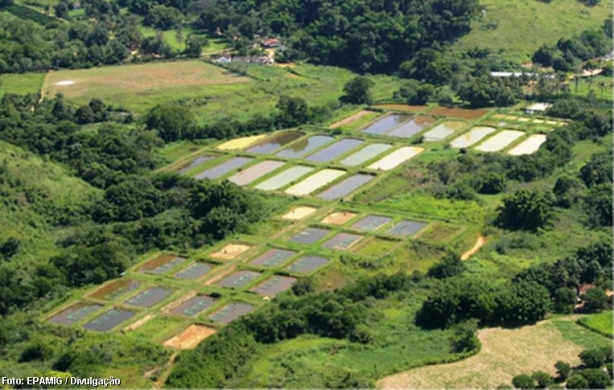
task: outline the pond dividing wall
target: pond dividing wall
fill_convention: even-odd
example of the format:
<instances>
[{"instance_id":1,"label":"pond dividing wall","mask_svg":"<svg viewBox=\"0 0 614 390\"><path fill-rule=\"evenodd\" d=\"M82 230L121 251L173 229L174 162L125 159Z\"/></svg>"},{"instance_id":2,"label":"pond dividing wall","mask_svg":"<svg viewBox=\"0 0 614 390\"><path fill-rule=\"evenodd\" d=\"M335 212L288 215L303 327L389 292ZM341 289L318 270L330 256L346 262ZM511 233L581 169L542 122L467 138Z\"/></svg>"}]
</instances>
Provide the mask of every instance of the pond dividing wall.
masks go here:
<instances>
[{"instance_id":1,"label":"pond dividing wall","mask_svg":"<svg viewBox=\"0 0 614 390\"><path fill-rule=\"evenodd\" d=\"M384 117L373 122L364 128L362 131L366 133L373 134L383 134L389 131L409 118L409 115L401 114L393 114Z\"/></svg>"},{"instance_id":2,"label":"pond dividing wall","mask_svg":"<svg viewBox=\"0 0 614 390\"><path fill-rule=\"evenodd\" d=\"M513 142L524 135L523 131L509 130L504 130L499 133L489 138L485 141L476 147L475 146L475 150L487 152L493 152L500 151Z\"/></svg>"},{"instance_id":3,"label":"pond dividing wall","mask_svg":"<svg viewBox=\"0 0 614 390\"><path fill-rule=\"evenodd\" d=\"M319 135L314 135L302 140L298 141L294 143L288 147L276 153L276 156L288 158L298 158L305 155L310 152L334 140L334 138L329 136Z\"/></svg>"},{"instance_id":4,"label":"pond dividing wall","mask_svg":"<svg viewBox=\"0 0 614 390\"><path fill-rule=\"evenodd\" d=\"M407 122L385 134L388 136L403 138L410 138L423 130L427 127L437 121L433 118L428 116L418 116L413 118Z\"/></svg>"},{"instance_id":5,"label":"pond dividing wall","mask_svg":"<svg viewBox=\"0 0 614 390\"><path fill-rule=\"evenodd\" d=\"M280 173L275 175L264 181L255 186L256 189L262 190L266 190L270 191L279 189L304 176L315 169L313 167L303 166L294 166Z\"/></svg>"},{"instance_id":6,"label":"pond dividing wall","mask_svg":"<svg viewBox=\"0 0 614 390\"><path fill-rule=\"evenodd\" d=\"M468 132L454 139L450 144L453 148L465 148L470 146L478 142L487 136L496 131L496 128L478 126L480 127L475 127Z\"/></svg>"},{"instance_id":7,"label":"pond dividing wall","mask_svg":"<svg viewBox=\"0 0 614 390\"><path fill-rule=\"evenodd\" d=\"M347 178L322 192L318 196L318 198L326 200L334 200L339 199L343 197L369 182L374 179L374 175L361 174L357 174Z\"/></svg>"},{"instance_id":8,"label":"pond dividing wall","mask_svg":"<svg viewBox=\"0 0 614 390\"><path fill-rule=\"evenodd\" d=\"M213 180L218 178L252 161L252 158L242 157L235 157L231 159L195 175L195 179L203 179L207 178Z\"/></svg>"},{"instance_id":9,"label":"pond dividing wall","mask_svg":"<svg viewBox=\"0 0 614 390\"><path fill-rule=\"evenodd\" d=\"M279 161L268 160L266 161L262 161L235 174L229 178L229 182L230 181L240 186L244 186L249 184L263 176L279 168L286 163Z\"/></svg>"},{"instance_id":10,"label":"pond dividing wall","mask_svg":"<svg viewBox=\"0 0 614 390\"><path fill-rule=\"evenodd\" d=\"M454 121L447 121L440 124L431 130L424 134L424 141L429 142L438 141L448 137L453 134L457 131L460 130L466 126L466 122Z\"/></svg>"},{"instance_id":11,"label":"pond dividing wall","mask_svg":"<svg viewBox=\"0 0 614 390\"><path fill-rule=\"evenodd\" d=\"M420 153L425 149L417 147L403 147L398 149L386 156L372 164L367 167L370 169L387 171L393 169L412 158Z\"/></svg>"},{"instance_id":12,"label":"pond dividing wall","mask_svg":"<svg viewBox=\"0 0 614 390\"><path fill-rule=\"evenodd\" d=\"M378 143L373 143L363 148L340 161L341 164L349 166L357 166L363 163L392 148L392 145L388 144Z\"/></svg>"},{"instance_id":13,"label":"pond dividing wall","mask_svg":"<svg viewBox=\"0 0 614 390\"><path fill-rule=\"evenodd\" d=\"M329 183L342 176L346 173L345 171L332 169L325 169L320 171L300 182L292 186L285 190L286 193L293 195L307 195L328 184Z\"/></svg>"},{"instance_id":14,"label":"pond dividing wall","mask_svg":"<svg viewBox=\"0 0 614 390\"><path fill-rule=\"evenodd\" d=\"M353 139L349 138L347 139L343 139L337 142L332 144L321 150L305 158L310 161L319 162L329 162L348 151L358 146L364 142L364 141L357 139Z\"/></svg>"},{"instance_id":15,"label":"pond dividing wall","mask_svg":"<svg viewBox=\"0 0 614 390\"><path fill-rule=\"evenodd\" d=\"M256 145L248 149L247 148L247 152L257 154L267 154L272 152L298 139L304 135L304 134L300 132L290 131L279 133L268 138Z\"/></svg>"}]
</instances>

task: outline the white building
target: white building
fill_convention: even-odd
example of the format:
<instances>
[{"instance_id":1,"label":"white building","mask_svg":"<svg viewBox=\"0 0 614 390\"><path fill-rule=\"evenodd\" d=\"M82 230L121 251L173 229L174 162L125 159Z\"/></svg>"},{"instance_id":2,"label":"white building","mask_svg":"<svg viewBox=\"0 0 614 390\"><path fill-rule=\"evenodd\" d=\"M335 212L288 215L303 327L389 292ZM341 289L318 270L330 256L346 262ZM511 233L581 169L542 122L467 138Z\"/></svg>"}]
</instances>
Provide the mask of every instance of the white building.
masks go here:
<instances>
[{"instance_id":1,"label":"white building","mask_svg":"<svg viewBox=\"0 0 614 390\"><path fill-rule=\"evenodd\" d=\"M535 103L530 106L526 108L525 109L526 114L530 114L529 115L537 113L543 113L549 108L553 105L552 104L546 103Z\"/></svg>"}]
</instances>

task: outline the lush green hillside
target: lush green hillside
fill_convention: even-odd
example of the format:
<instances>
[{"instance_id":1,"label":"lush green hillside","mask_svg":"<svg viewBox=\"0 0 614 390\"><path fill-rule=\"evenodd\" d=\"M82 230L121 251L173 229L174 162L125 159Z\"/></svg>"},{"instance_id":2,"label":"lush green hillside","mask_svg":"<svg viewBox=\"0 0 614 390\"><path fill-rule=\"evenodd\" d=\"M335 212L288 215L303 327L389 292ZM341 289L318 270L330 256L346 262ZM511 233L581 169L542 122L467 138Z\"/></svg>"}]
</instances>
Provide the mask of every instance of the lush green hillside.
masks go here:
<instances>
[{"instance_id":1,"label":"lush green hillside","mask_svg":"<svg viewBox=\"0 0 614 390\"><path fill-rule=\"evenodd\" d=\"M494 53L499 53L512 59L524 62L530 62L531 56L542 44L555 44L561 37L568 38L585 30L598 28L608 19L612 17L612 0L602 0L598 6L590 7L577 0L554 0L550 1L528 0L480 0L480 6L485 12L484 16L478 16L471 24L471 32L460 39L454 46L456 50L466 50L477 47L490 49Z\"/></svg>"}]
</instances>

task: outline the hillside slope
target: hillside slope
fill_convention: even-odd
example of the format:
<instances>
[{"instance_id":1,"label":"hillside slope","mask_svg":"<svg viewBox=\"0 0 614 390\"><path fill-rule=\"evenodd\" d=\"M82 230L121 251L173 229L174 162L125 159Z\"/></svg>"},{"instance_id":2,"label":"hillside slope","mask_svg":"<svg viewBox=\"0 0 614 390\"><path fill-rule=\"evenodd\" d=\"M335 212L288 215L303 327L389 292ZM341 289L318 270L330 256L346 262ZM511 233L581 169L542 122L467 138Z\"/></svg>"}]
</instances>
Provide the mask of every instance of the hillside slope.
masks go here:
<instances>
[{"instance_id":1,"label":"hillside slope","mask_svg":"<svg viewBox=\"0 0 614 390\"><path fill-rule=\"evenodd\" d=\"M479 16L471 24L472 30L469 34L461 38L454 46L454 50L465 50L476 47L487 48L494 52L499 52L513 59L525 62L530 61L531 54L543 44L554 44L562 37L569 37L585 30L592 29L602 25L604 21L612 16L612 0L602 0L600 4L591 8L576 0L553 0L549 3L536 0L481 0L480 3L485 13L484 17Z\"/></svg>"}]
</instances>

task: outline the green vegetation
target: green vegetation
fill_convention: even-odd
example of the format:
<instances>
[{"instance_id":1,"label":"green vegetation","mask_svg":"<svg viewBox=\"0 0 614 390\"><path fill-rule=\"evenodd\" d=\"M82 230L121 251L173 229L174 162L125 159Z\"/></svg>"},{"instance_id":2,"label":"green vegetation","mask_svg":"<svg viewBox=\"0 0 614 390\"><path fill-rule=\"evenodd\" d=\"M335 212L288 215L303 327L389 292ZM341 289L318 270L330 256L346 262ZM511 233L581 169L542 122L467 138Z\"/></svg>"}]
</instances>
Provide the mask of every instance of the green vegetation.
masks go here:
<instances>
[{"instance_id":1,"label":"green vegetation","mask_svg":"<svg viewBox=\"0 0 614 390\"><path fill-rule=\"evenodd\" d=\"M588 315L581 318L578 321L579 324L606 336L612 337L612 332L613 327L612 322L612 313L607 311L597 314Z\"/></svg>"},{"instance_id":2,"label":"green vegetation","mask_svg":"<svg viewBox=\"0 0 614 390\"><path fill-rule=\"evenodd\" d=\"M460 51L478 47L489 49L493 54L501 51L503 55L524 62L528 62L532 54L543 44L554 44L562 37L570 37L583 31L602 25L605 20L611 17L612 1L601 1L599 5L592 7L588 7L580 1L572 0L539 1L531 0L520 0L511 2L494 0L481 0L480 5L485 11L485 17L478 17L471 24L472 29L470 33L460 39L454 48Z\"/></svg>"},{"instance_id":3,"label":"green vegetation","mask_svg":"<svg viewBox=\"0 0 614 390\"><path fill-rule=\"evenodd\" d=\"M6 94L40 94L46 74L42 73L28 73L26 74L4 74L0 76L0 97Z\"/></svg>"},{"instance_id":4,"label":"green vegetation","mask_svg":"<svg viewBox=\"0 0 614 390\"><path fill-rule=\"evenodd\" d=\"M0 225L0 371L9 376L118 376L126 387L366 388L389 382L380 378L414 368L395 387L491 387L510 382L516 387L611 387L605 369L611 371L611 301L606 294L612 283L612 146L611 63L599 58L611 49L611 23L605 22L612 1L538 0L313 1L145 0L0 0ZM330 173L338 178L302 194L300 176L267 193L254 189L297 164L315 168L311 174ZM514 128L519 137L497 152L484 152L478 142L461 149L449 144L452 139L472 137L474 127L493 128L486 141ZM332 194L349 177L371 181L336 200ZM401 113L420 116L386 129L371 130ZM545 140L532 155L512 155L535 138ZM534 102L553 103L546 112L529 116L523 109ZM339 140L359 146L319 159ZM491 76L491 71L526 71L534 74L508 78ZM105 329L97 319L115 315L121 320ZM602 68L600 76L571 76ZM219 164L243 164L225 171ZM365 161L349 164L365 152ZM487 367L483 374L470 367Z\"/></svg>"}]
</instances>

